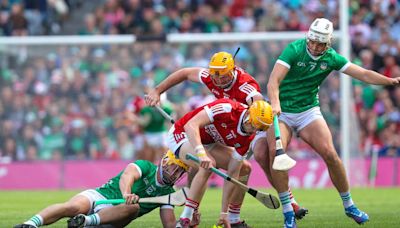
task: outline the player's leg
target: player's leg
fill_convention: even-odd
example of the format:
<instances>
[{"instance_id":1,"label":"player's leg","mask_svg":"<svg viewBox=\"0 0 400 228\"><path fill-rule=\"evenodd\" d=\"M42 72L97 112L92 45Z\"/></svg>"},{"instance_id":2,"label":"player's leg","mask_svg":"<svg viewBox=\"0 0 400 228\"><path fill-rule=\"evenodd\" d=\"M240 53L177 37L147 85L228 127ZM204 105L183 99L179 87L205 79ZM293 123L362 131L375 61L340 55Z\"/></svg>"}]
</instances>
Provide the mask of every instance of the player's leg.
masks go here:
<instances>
[{"instance_id":1,"label":"player's leg","mask_svg":"<svg viewBox=\"0 0 400 228\"><path fill-rule=\"evenodd\" d=\"M91 208L91 203L88 197L83 194L82 193L78 194L73 197L68 201L64 203L60 203L51 205L47 207L22 224L17 225L14 227L24 227L23 224L30 225L34 227L38 227L44 225L48 225L58 221L62 218L67 217L72 217L79 214L84 213L88 213Z\"/></svg>"},{"instance_id":2,"label":"player's leg","mask_svg":"<svg viewBox=\"0 0 400 228\"><path fill-rule=\"evenodd\" d=\"M241 208L246 192L239 187L235 187L229 200L229 205L228 214L229 220L231 224L231 227L247 227L246 223L240 219L240 214ZM214 158L216 162L216 167L221 168L227 170L231 156L234 150L232 147L228 147L224 145L219 144L215 144L214 147L209 150L209 152ZM240 172L239 177L239 181L247 185L251 171L251 164L247 161L243 161Z\"/></svg>"},{"instance_id":3,"label":"player's leg","mask_svg":"<svg viewBox=\"0 0 400 228\"><path fill-rule=\"evenodd\" d=\"M185 206L181 215L179 223L177 227L187 227L191 220L192 220L194 211L198 209L201 200L205 192L207 187L207 183L208 179L211 174L211 171L201 168L200 167L197 173L194 178L188 194L188 197L186 201ZM188 140L186 141L180 146L179 151L178 158L182 160L186 164L192 167L197 167L197 164L190 160L186 160L186 154L190 153L195 155L195 151L192 147ZM213 160L213 157L207 152L208 156ZM215 166L215 161L213 161L213 166Z\"/></svg>"},{"instance_id":4,"label":"player's leg","mask_svg":"<svg viewBox=\"0 0 400 228\"><path fill-rule=\"evenodd\" d=\"M255 159L260 166L264 172L270 184L276 189L273 183L270 164L271 164L270 159L268 153L269 155L268 140L267 142L266 132L258 132L252 143L251 148L253 150ZM289 189L290 199L297 219L301 219L308 213L308 209L299 206L295 199L295 198L292 193L290 187Z\"/></svg>"},{"instance_id":5,"label":"player's leg","mask_svg":"<svg viewBox=\"0 0 400 228\"><path fill-rule=\"evenodd\" d=\"M272 168L272 164L276 153L275 148L275 142L274 129L272 126L267 132L267 137L269 152L270 172L271 170L272 183L274 187L278 193L282 206L284 217L284 227L287 228L292 227L296 227L295 216L292 204L291 204L289 188L288 184L289 180L288 173L287 171L277 171ZM282 144L284 149L286 150L287 146L291 140L292 134L291 128L283 122L279 122Z\"/></svg>"},{"instance_id":6,"label":"player's leg","mask_svg":"<svg viewBox=\"0 0 400 228\"><path fill-rule=\"evenodd\" d=\"M349 187L349 183L347 177L344 166L335 149L333 144L332 137L331 133L324 119L322 118L318 118L313 121L305 127L300 131L300 137L307 143L322 157L328 168L331 180L335 187L338 191L342 199L346 214L347 215L352 218L358 223L361 224L369 220L369 218L367 214L357 209L354 204L352 200Z\"/></svg>"}]
</instances>

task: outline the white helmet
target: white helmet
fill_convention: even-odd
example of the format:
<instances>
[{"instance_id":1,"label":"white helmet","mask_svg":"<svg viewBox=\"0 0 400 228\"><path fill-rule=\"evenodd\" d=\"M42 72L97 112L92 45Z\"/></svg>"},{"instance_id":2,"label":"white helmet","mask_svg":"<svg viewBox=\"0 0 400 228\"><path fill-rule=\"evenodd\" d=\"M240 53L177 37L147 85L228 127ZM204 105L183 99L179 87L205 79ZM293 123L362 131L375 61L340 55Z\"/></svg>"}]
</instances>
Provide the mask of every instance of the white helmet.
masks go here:
<instances>
[{"instance_id":1,"label":"white helmet","mask_svg":"<svg viewBox=\"0 0 400 228\"><path fill-rule=\"evenodd\" d=\"M333 30L333 26L332 22L327 19L323 18L316 18L312 23L307 34L307 39L309 40L316 41L322 43L326 43L328 47L330 46L332 37Z\"/></svg>"}]
</instances>

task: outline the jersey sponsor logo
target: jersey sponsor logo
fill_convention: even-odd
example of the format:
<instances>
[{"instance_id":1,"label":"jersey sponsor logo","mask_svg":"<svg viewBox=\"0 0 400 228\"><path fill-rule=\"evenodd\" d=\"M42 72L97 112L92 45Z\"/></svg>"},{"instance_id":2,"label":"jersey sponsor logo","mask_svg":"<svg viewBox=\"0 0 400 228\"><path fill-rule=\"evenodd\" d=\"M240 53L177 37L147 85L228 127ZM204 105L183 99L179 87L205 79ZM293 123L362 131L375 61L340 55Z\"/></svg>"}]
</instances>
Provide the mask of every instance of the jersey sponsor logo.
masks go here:
<instances>
[{"instance_id":1,"label":"jersey sponsor logo","mask_svg":"<svg viewBox=\"0 0 400 228\"><path fill-rule=\"evenodd\" d=\"M225 143L222 136L219 133L217 129L214 124L210 124L210 125L205 126L205 132L211 136L215 142L219 142L220 143L225 144Z\"/></svg>"},{"instance_id":2,"label":"jersey sponsor logo","mask_svg":"<svg viewBox=\"0 0 400 228\"><path fill-rule=\"evenodd\" d=\"M245 83L239 87L239 90L247 94L249 94L256 90L256 88L255 88L251 85L246 82L247 83Z\"/></svg>"},{"instance_id":3,"label":"jersey sponsor logo","mask_svg":"<svg viewBox=\"0 0 400 228\"><path fill-rule=\"evenodd\" d=\"M228 126L224 123L222 123L221 126L222 127L226 129L227 127Z\"/></svg>"},{"instance_id":4,"label":"jersey sponsor logo","mask_svg":"<svg viewBox=\"0 0 400 228\"><path fill-rule=\"evenodd\" d=\"M322 70L326 70L327 68L327 63L326 62L322 62L320 66L321 71Z\"/></svg>"},{"instance_id":5,"label":"jersey sponsor logo","mask_svg":"<svg viewBox=\"0 0 400 228\"><path fill-rule=\"evenodd\" d=\"M213 94L220 95L220 94L217 90L213 89L211 91Z\"/></svg>"}]
</instances>

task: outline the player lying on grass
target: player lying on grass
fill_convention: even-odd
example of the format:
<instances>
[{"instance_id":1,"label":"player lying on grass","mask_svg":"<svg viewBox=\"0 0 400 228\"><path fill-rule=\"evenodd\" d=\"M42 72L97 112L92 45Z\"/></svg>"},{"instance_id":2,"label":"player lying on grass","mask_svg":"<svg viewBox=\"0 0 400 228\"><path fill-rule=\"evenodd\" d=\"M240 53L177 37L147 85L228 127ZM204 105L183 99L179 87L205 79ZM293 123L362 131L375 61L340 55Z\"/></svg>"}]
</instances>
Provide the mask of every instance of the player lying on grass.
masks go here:
<instances>
[{"instance_id":1,"label":"player lying on grass","mask_svg":"<svg viewBox=\"0 0 400 228\"><path fill-rule=\"evenodd\" d=\"M320 111L318 95L320 86L326 77L333 71L340 71L354 78L370 84L383 85L399 85L400 77L390 78L378 73L361 67L350 62L331 47L333 28L333 23L324 18L317 18L310 26L307 37L293 42L287 46L279 57L272 71L268 84L268 93L274 114L279 115L279 123L283 145L285 149L291 140L293 130L322 157L328 168L331 180L339 193L345 208L345 214L353 219L358 223L362 224L369 220L369 216L354 205L350 192L349 184L344 167L334 147L330 130ZM294 214L289 200L288 183L288 172L273 171L273 175L276 188L280 196L284 212L285 222L285 227L295 227ZM270 149L270 156L275 157L275 151ZM275 140L268 135L270 141Z\"/></svg>"},{"instance_id":2,"label":"player lying on grass","mask_svg":"<svg viewBox=\"0 0 400 228\"><path fill-rule=\"evenodd\" d=\"M234 57L230 53L224 52L217 52L211 57L208 68L196 67L183 68L171 74L163 81L152 90L151 89L145 98L146 104L153 106L158 104L160 100L160 95L172 87L186 80L203 84L217 99L226 98L234 100L247 105L251 105L255 101L264 99L261 93L260 87L256 80L251 75L241 68L235 65ZM255 158L267 177L270 183L274 185L269 167L268 145L267 143L266 132L259 132L254 138L250 148L254 152ZM299 206L293 196L290 190L291 202L297 218L300 219L309 211ZM236 218L230 222L235 223L238 221L236 214L240 211L241 205L231 205L229 211L229 218Z\"/></svg>"},{"instance_id":3,"label":"player lying on grass","mask_svg":"<svg viewBox=\"0 0 400 228\"><path fill-rule=\"evenodd\" d=\"M74 217L67 222L69 228L104 224L108 224L113 227L125 227L133 220L148 213L154 209L160 206L160 216L163 227L175 227L175 218L173 206L150 203L135 203L141 198L152 197L170 194L174 192L173 185L187 171L188 167L176 158L173 153L169 151L164 156L158 166L146 160L138 160L128 165L125 169L102 186L95 189L89 189L79 193L66 202L52 205L46 208L22 224L17 225L13 228L33 228L54 223L63 218L68 217ZM95 201L110 199L119 199L124 198L127 203L114 206L110 204L104 204L93 206Z\"/></svg>"},{"instance_id":4,"label":"player lying on grass","mask_svg":"<svg viewBox=\"0 0 400 228\"><path fill-rule=\"evenodd\" d=\"M270 105L264 101L256 101L249 107L238 102L228 99L219 99L204 106L198 108L186 114L173 125L168 134L168 146L170 150L174 152L177 157L186 164L193 167L198 167L192 160L186 160L186 154L190 153L197 156L200 160L200 168L193 180L184 209L177 224L177 227L189 227L194 210L198 208L201 200L207 187L207 181L211 173L208 168L213 167L221 168L226 170L229 176L247 183L251 169L250 163L244 161L251 142L257 130L261 131L268 129L272 121L272 111ZM248 227L247 224L239 220L239 213L232 214L233 218L228 219L228 205L241 205L243 201L245 192L236 186L229 182L225 181L223 188L222 205L219 224L223 224L227 227ZM232 219L237 219L237 223L231 224Z\"/></svg>"}]
</instances>

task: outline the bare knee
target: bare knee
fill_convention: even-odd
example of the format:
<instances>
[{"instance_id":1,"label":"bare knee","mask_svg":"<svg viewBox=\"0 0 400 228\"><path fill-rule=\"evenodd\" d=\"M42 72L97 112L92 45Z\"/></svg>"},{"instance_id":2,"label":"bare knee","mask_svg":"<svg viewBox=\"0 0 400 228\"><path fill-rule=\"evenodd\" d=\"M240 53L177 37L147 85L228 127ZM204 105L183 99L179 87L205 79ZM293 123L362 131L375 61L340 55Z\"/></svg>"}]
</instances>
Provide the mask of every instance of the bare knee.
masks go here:
<instances>
[{"instance_id":1,"label":"bare knee","mask_svg":"<svg viewBox=\"0 0 400 228\"><path fill-rule=\"evenodd\" d=\"M240 176L246 176L250 175L250 174L252 170L251 164L247 161L243 161L240 172Z\"/></svg>"},{"instance_id":2,"label":"bare knee","mask_svg":"<svg viewBox=\"0 0 400 228\"><path fill-rule=\"evenodd\" d=\"M87 211L84 211L83 207L77 203L65 202L67 203L63 203L62 206L64 210L66 215L69 216L74 216L83 213L83 214L87 214Z\"/></svg>"},{"instance_id":3,"label":"bare knee","mask_svg":"<svg viewBox=\"0 0 400 228\"><path fill-rule=\"evenodd\" d=\"M322 156L324 160L328 167L331 166L335 166L341 163L341 161L338 155L335 150L326 150L326 153L323 155Z\"/></svg>"},{"instance_id":4,"label":"bare knee","mask_svg":"<svg viewBox=\"0 0 400 228\"><path fill-rule=\"evenodd\" d=\"M256 161L262 168L267 167L268 167L269 163L268 165L268 159L266 154L261 151L259 151L254 153L254 157Z\"/></svg>"},{"instance_id":5,"label":"bare knee","mask_svg":"<svg viewBox=\"0 0 400 228\"><path fill-rule=\"evenodd\" d=\"M131 220L135 219L138 215L140 208L139 204L133 204L129 205L122 205L123 210L121 210L121 212L124 216L125 217Z\"/></svg>"}]
</instances>

